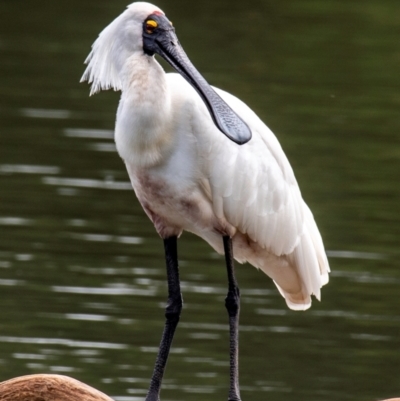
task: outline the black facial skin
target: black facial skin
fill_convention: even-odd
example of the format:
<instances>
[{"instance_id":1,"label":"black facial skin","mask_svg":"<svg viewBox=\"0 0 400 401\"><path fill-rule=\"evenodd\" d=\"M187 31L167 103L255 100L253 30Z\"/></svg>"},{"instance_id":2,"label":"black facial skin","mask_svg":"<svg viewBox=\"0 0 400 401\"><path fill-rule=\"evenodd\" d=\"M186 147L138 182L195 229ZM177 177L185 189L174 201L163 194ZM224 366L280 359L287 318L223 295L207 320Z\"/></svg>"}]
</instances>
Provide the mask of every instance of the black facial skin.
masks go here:
<instances>
[{"instance_id":1,"label":"black facial skin","mask_svg":"<svg viewBox=\"0 0 400 401\"><path fill-rule=\"evenodd\" d=\"M143 48L145 53L151 56L157 53L161 55L158 50L161 43L165 43L168 39L175 39L175 45L179 44L179 43L175 34L175 30L171 23L164 15L158 14L152 14L143 22ZM147 21L154 21L159 25L155 28L151 28L150 32L147 25Z\"/></svg>"},{"instance_id":2,"label":"black facial skin","mask_svg":"<svg viewBox=\"0 0 400 401\"><path fill-rule=\"evenodd\" d=\"M156 53L162 57L179 73L190 83L199 94L207 107L214 122L217 128L231 140L240 145L247 143L252 137L251 131L247 125L221 98L211 87L196 69L190 61L180 44L176 35L175 30L170 21L163 14L152 14L143 22L143 49L146 55L152 56ZM153 27L146 21L156 21L157 27Z\"/></svg>"}]
</instances>

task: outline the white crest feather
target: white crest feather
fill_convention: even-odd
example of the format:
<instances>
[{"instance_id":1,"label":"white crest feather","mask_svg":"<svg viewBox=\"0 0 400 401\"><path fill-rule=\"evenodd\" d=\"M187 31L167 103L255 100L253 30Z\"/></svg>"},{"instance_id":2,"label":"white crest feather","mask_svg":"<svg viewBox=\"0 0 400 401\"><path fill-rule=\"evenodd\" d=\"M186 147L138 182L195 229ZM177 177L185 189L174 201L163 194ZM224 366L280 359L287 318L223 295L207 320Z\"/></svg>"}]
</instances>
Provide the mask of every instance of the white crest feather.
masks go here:
<instances>
[{"instance_id":1,"label":"white crest feather","mask_svg":"<svg viewBox=\"0 0 400 401\"><path fill-rule=\"evenodd\" d=\"M92 84L90 92L90 95L94 94L103 89L105 90L110 89L119 90L123 90L123 68L130 55L137 51L143 51L142 34L142 23L147 16L157 11L161 11L159 8L151 4L143 2L137 2L128 6L126 10L105 28L99 35L97 39L92 46L92 50L84 62L88 65L80 81L87 81Z\"/></svg>"},{"instance_id":2,"label":"white crest feather","mask_svg":"<svg viewBox=\"0 0 400 401\"><path fill-rule=\"evenodd\" d=\"M109 89L120 90L122 87L121 78L119 72L116 67L113 57L115 50L117 38L116 35L116 31L118 27L118 23L122 18L123 14L122 14L103 30L92 46L92 50L84 62L88 65L81 79L81 82L86 81L92 84L90 92L90 95L94 94L103 89Z\"/></svg>"}]
</instances>

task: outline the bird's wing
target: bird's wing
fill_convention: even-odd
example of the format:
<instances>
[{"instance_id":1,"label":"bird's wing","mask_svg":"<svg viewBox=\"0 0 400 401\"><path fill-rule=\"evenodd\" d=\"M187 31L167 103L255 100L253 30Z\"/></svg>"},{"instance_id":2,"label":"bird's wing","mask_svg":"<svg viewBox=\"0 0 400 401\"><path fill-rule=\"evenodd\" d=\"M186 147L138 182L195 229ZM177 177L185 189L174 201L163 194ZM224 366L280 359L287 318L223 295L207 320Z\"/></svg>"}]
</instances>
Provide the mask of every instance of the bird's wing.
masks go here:
<instances>
[{"instance_id":1,"label":"bird's wing","mask_svg":"<svg viewBox=\"0 0 400 401\"><path fill-rule=\"evenodd\" d=\"M220 217L224 217L241 232L247 234L251 239L278 256L290 254L299 242L304 229L304 214L302 197L292 169L278 141L274 135L256 115L246 105L236 98L222 91L217 91L221 96L246 122L252 130L253 138L249 143L239 146L226 139L223 135L215 136L210 152L214 153L209 156L209 174L216 214Z\"/></svg>"},{"instance_id":2,"label":"bird's wing","mask_svg":"<svg viewBox=\"0 0 400 401\"><path fill-rule=\"evenodd\" d=\"M253 138L249 143L240 146L228 140L222 135L213 135L213 143L210 147L208 160L209 166L209 179L211 186L214 211L217 216L226 220L253 241L272 254L285 257L301 278L304 290L309 300L309 295L314 294L320 299L320 287L327 283L329 267L321 237L311 212L303 200L292 169L276 137L256 115L253 111L237 98L217 89L221 97L239 114L252 130ZM280 287L278 278L274 280L292 309L303 308L295 302L290 302L290 295ZM259 266L268 274L268 266Z\"/></svg>"}]
</instances>

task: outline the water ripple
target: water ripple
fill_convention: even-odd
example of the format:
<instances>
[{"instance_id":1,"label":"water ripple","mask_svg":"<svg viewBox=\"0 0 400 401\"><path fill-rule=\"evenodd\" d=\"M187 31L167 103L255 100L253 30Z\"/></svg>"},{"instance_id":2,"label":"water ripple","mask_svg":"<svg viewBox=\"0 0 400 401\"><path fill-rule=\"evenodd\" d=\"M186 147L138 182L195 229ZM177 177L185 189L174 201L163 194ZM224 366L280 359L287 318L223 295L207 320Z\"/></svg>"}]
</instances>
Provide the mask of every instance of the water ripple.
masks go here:
<instances>
[{"instance_id":1,"label":"water ripple","mask_svg":"<svg viewBox=\"0 0 400 401\"><path fill-rule=\"evenodd\" d=\"M2 260L1 262L0 260L0 268L10 268L11 266L11 262Z\"/></svg>"},{"instance_id":2,"label":"water ripple","mask_svg":"<svg viewBox=\"0 0 400 401\"><path fill-rule=\"evenodd\" d=\"M159 351L159 347L142 346L141 348L140 346L140 351L146 353L158 353ZM175 354L179 354L188 353L188 352L187 348L183 348L173 347L170 349L170 353Z\"/></svg>"},{"instance_id":3,"label":"water ripple","mask_svg":"<svg viewBox=\"0 0 400 401\"><path fill-rule=\"evenodd\" d=\"M387 258L386 254L367 252L348 251L346 250L327 250L326 253L328 257L337 258L345 258L358 259L379 260L383 260Z\"/></svg>"},{"instance_id":4,"label":"water ripple","mask_svg":"<svg viewBox=\"0 0 400 401\"><path fill-rule=\"evenodd\" d=\"M75 348L88 348L111 349L125 349L129 347L124 344L101 342L96 342L73 340L69 339L53 338L45 338L23 337L4 336L0 336L0 342L9 343L31 344L50 345L60 345Z\"/></svg>"},{"instance_id":5,"label":"water ripple","mask_svg":"<svg viewBox=\"0 0 400 401\"><path fill-rule=\"evenodd\" d=\"M347 278L352 281L359 283L368 283L389 284L398 284L400 281L398 278L373 274L369 272L363 271L344 271L336 270L331 273L333 277L342 277Z\"/></svg>"},{"instance_id":6,"label":"water ripple","mask_svg":"<svg viewBox=\"0 0 400 401\"><path fill-rule=\"evenodd\" d=\"M59 167L55 166L33 165L15 164L4 164L0 166L0 173L10 174L14 173L25 174L59 174L61 170Z\"/></svg>"},{"instance_id":7,"label":"water ripple","mask_svg":"<svg viewBox=\"0 0 400 401\"><path fill-rule=\"evenodd\" d=\"M0 286L14 286L21 285L25 284L25 281L21 280L11 279L0 279Z\"/></svg>"},{"instance_id":8,"label":"water ripple","mask_svg":"<svg viewBox=\"0 0 400 401\"><path fill-rule=\"evenodd\" d=\"M76 370L74 367L64 366L50 366L50 371L60 373L65 373L72 372Z\"/></svg>"},{"instance_id":9,"label":"water ripple","mask_svg":"<svg viewBox=\"0 0 400 401\"><path fill-rule=\"evenodd\" d=\"M220 338L221 336L218 334L209 333L205 333L197 332L198 333L193 333L189 334L189 337L194 339L207 340L215 340Z\"/></svg>"},{"instance_id":10,"label":"water ripple","mask_svg":"<svg viewBox=\"0 0 400 401\"><path fill-rule=\"evenodd\" d=\"M350 337L353 339L359 340L376 341L389 341L393 338L391 336L381 335L375 335L363 333L359 334L350 334Z\"/></svg>"},{"instance_id":11,"label":"water ripple","mask_svg":"<svg viewBox=\"0 0 400 401\"><path fill-rule=\"evenodd\" d=\"M106 234L84 233L78 233L68 232L67 234L73 239L89 241L98 242L115 242L123 244L133 245L142 244L144 240L140 237L128 236L118 236Z\"/></svg>"},{"instance_id":12,"label":"water ripple","mask_svg":"<svg viewBox=\"0 0 400 401\"><path fill-rule=\"evenodd\" d=\"M40 370L45 370L46 368L46 366L42 364L38 363L28 363L27 362L26 367L33 370L35 369Z\"/></svg>"},{"instance_id":13,"label":"water ripple","mask_svg":"<svg viewBox=\"0 0 400 401\"><path fill-rule=\"evenodd\" d=\"M98 356L102 353L101 352L97 350L87 349L78 349L80 350L76 350L72 351L72 355L90 357Z\"/></svg>"},{"instance_id":14,"label":"water ripple","mask_svg":"<svg viewBox=\"0 0 400 401\"><path fill-rule=\"evenodd\" d=\"M244 325L240 325L240 331L245 332L279 332L283 333L292 332L298 331L294 329L286 326L266 326ZM228 324L221 324L199 323L193 323L181 322L180 325L181 328L185 328L199 330L224 331L230 330Z\"/></svg>"},{"instance_id":15,"label":"water ripple","mask_svg":"<svg viewBox=\"0 0 400 401\"><path fill-rule=\"evenodd\" d=\"M67 313L64 315L66 319L74 320L95 321L107 321L111 320L111 317L106 315L86 314L71 313Z\"/></svg>"},{"instance_id":16,"label":"water ripple","mask_svg":"<svg viewBox=\"0 0 400 401\"><path fill-rule=\"evenodd\" d=\"M193 293L210 294L226 294L226 289L224 288L213 287L209 286L193 285L186 282L181 282L181 290Z\"/></svg>"},{"instance_id":17,"label":"water ripple","mask_svg":"<svg viewBox=\"0 0 400 401\"><path fill-rule=\"evenodd\" d=\"M99 139L114 139L114 131L112 130L94 129L72 128L68 128L64 130L64 135L68 137L92 138Z\"/></svg>"},{"instance_id":18,"label":"water ripple","mask_svg":"<svg viewBox=\"0 0 400 401\"><path fill-rule=\"evenodd\" d=\"M24 117L35 118L59 119L67 119L71 117L71 113L69 110L53 109L45 109L27 108L23 108L19 111Z\"/></svg>"},{"instance_id":19,"label":"water ripple","mask_svg":"<svg viewBox=\"0 0 400 401\"><path fill-rule=\"evenodd\" d=\"M184 392L188 393L192 393L199 394L197 393L209 394L213 393L217 390L216 389L215 387L207 386L192 386L186 385L188 386L180 386L180 389Z\"/></svg>"},{"instance_id":20,"label":"water ripple","mask_svg":"<svg viewBox=\"0 0 400 401\"><path fill-rule=\"evenodd\" d=\"M64 186L73 187L94 188L112 190L132 190L131 182L118 182L110 180L85 179L79 178L65 178L47 177L43 177L42 182L47 185Z\"/></svg>"},{"instance_id":21,"label":"water ripple","mask_svg":"<svg viewBox=\"0 0 400 401\"><path fill-rule=\"evenodd\" d=\"M17 261L21 261L25 262L30 261L34 259L34 255L32 254L15 254L15 258Z\"/></svg>"},{"instance_id":22,"label":"water ripple","mask_svg":"<svg viewBox=\"0 0 400 401\"><path fill-rule=\"evenodd\" d=\"M288 311L283 309L271 309L257 308L256 311L256 313L263 315L274 316L283 316L288 314Z\"/></svg>"},{"instance_id":23,"label":"water ripple","mask_svg":"<svg viewBox=\"0 0 400 401\"><path fill-rule=\"evenodd\" d=\"M153 275L158 275L161 273L161 269L143 268L123 268L107 267L101 268L95 267L71 266L69 267L71 271L79 272L83 272L88 274L103 275L139 275L137 276L146 275L144 276Z\"/></svg>"},{"instance_id":24,"label":"water ripple","mask_svg":"<svg viewBox=\"0 0 400 401\"><path fill-rule=\"evenodd\" d=\"M129 389L128 387L127 392L129 394L147 394L148 390L146 389Z\"/></svg>"},{"instance_id":25,"label":"water ripple","mask_svg":"<svg viewBox=\"0 0 400 401\"><path fill-rule=\"evenodd\" d=\"M15 226L24 226L32 224L32 220L30 219L23 218L19 217L0 217L0 225Z\"/></svg>"},{"instance_id":26,"label":"water ripple","mask_svg":"<svg viewBox=\"0 0 400 401\"><path fill-rule=\"evenodd\" d=\"M91 144L89 145L89 149L96 151L103 152L116 152L117 150L115 144L111 143L105 143L99 142L97 143Z\"/></svg>"},{"instance_id":27,"label":"water ripple","mask_svg":"<svg viewBox=\"0 0 400 401\"><path fill-rule=\"evenodd\" d=\"M156 288L140 289L126 286L124 287L95 287L85 287L63 286L52 286L51 288L53 292L64 293L86 294L91 295L130 295L149 296L151 297L156 295Z\"/></svg>"},{"instance_id":28,"label":"water ripple","mask_svg":"<svg viewBox=\"0 0 400 401\"><path fill-rule=\"evenodd\" d=\"M322 317L335 317L344 318L352 320L380 321L400 321L400 316L396 316L390 315L387 316L383 315L378 315L364 314L355 312L336 310L329 310L324 311L322 310L320 311L310 311L309 313L315 316Z\"/></svg>"},{"instance_id":29,"label":"water ripple","mask_svg":"<svg viewBox=\"0 0 400 401\"><path fill-rule=\"evenodd\" d=\"M18 359L38 360L43 360L48 359L48 356L40 354L21 353L13 353L12 356L13 358Z\"/></svg>"},{"instance_id":30,"label":"water ripple","mask_svg":"<svg viewBox=\"0 0 400 401\"><path fill-rule=\"evenodd\" d=\"M148 383L148 379L132 377L119 377L118 380L119 382L128 383Z\"/></svg>"}]
</instances>

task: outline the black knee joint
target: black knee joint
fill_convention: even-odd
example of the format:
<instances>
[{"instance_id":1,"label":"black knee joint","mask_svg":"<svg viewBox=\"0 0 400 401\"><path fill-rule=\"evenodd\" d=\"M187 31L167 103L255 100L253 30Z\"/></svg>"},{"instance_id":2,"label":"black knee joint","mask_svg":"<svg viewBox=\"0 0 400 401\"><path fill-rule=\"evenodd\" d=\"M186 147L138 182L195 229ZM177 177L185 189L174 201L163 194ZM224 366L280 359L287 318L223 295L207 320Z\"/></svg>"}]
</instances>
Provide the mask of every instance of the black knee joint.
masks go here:
<instances>
[{"instance_id":1,"label":"black knee joint","mask_svg":"<svg viewBox=\"0 0 400 401\"><path fill-rule=\"evenodd\" d=\"M171 320L171 321L175 320L179 320L180 314L181 314L182 306L183 302L181 297L176 297L178 298L169 298L167 302L167 305L165 311L165 316L167 320Z\"/></svg>"},{"instance_id":2,"label":"black knee joint","mask_svg":"<svg viewBox=\"0 0 400 401\"><path fill-rule=\"evenodd\" d=\"M240 292L238 288L229 291L225 300L225 306L227 310L229 315L232 316L237 315L238 312L240 307Z\"/></svg>"}]
</instances>

